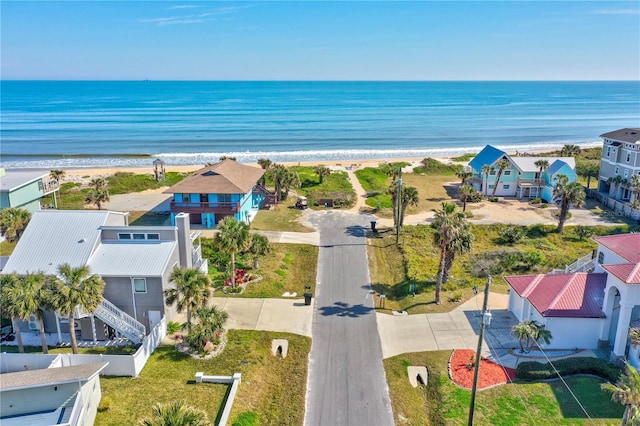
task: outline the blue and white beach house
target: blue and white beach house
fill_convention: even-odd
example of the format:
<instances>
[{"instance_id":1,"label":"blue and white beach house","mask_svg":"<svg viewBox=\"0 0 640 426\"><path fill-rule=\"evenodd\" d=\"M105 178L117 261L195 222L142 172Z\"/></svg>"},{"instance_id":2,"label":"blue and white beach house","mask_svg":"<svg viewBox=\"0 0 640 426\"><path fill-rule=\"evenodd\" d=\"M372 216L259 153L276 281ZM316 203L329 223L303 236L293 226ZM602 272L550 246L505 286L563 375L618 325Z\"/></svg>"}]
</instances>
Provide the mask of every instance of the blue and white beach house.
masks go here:
<instances>
[{"instance_id":1,"label":"blue and white beach house","mask_svg":"<svg viewBox=\"0 0 640 426\"><path fill-rule=\"evenodd\" d=\"M523 198L542 198L548 202L552 201L553 188L559 175L566 175L570 182L575 182L577 178L575 170L575 159L571 157L551 157L511 156L497 148L487 145L469 162L473 175L470 182L475 189L487 195ZM499 172L498 164L502 159L507 160L508 165L499 176L499 181L495 182ZM490 169L485 169L486 165Z\"/></svg>"},{"instance_id":2,"label":"blue and white beach house","mask_svg":"<svg viewBox=\"0 0 640 426\"><path fill-rule=\"evenodd\" d=\"M232 216L237 220L249 223L260 208L264 208L271 203L275 202L275 196L258 183L266 172L261 168L239 164L229 158L218 163L201 168L164 192L173 194L173 199L170 204L172 226L174 224L175 216L180 213L189 213L192 224L200 224L207 228L212 228L225 217Z\"/></svg>"}]
</instances>

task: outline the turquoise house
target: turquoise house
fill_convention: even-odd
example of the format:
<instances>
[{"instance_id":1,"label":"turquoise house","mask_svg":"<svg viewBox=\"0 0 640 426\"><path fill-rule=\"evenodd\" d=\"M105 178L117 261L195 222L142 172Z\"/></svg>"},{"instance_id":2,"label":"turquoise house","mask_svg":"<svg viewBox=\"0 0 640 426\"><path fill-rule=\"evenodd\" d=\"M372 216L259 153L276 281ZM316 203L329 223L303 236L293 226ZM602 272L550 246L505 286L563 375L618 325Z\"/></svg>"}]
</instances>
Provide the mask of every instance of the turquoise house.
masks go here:
<instances>
[{"instance_id":1,"label":"turquoise house","mask_svg":"<svg viewBox=\"0 0 640 426\"><path fill-rule=\"evenodd\" d=\"M575 159L571 157L551 157L511 156L501 150L488 144L468 163L473 175L470 182L473 187L484 194L490 196L494 193L495 185L495 196L523 198L541 198L552 203L552 195L555 178L560 174L568 175L570 182L575 182L577 178L575 171ZM496 180L499 171L498 162L504 159L510 164L503 171L498 182ZM485 166L489 166L488 173L483 170ZM541 160L544 164L540 164Z\"/></svg>"},{"instance_id":2,"label":"turquoise house","mask_svg":"<svg viewBox=\"0 0 640 426\"><path fill-rule=\"evenodd\" d=\"M189 213L191 224L199 224L209 229L214 228L217 223L226 217L232 216L238 221L249 223L253 218L259 209L275 202L275 197L259 183L265 171L258 167L243 165L228 158L218 163L200 169L164 192L173 194L173 198L170 203L171 225L175 223L175 216L179 213Z\"/></svg>"},{"instance_id":3,"label":"turquoise house","mask_svg":"<svg viewBox=\"0 0 640 426\"><path fill-rule=\"evenodd\" d=\"M0 169L0 208L7 208L9 207L25 209L32 213L41 209L40 199L45 196L57 192L60 187L59 182L49 177L49 172L37 171L16 171ZM53 199L54 205L51 207L57 207L57 199L54 195Z\"/></svg>"}]
</instances>

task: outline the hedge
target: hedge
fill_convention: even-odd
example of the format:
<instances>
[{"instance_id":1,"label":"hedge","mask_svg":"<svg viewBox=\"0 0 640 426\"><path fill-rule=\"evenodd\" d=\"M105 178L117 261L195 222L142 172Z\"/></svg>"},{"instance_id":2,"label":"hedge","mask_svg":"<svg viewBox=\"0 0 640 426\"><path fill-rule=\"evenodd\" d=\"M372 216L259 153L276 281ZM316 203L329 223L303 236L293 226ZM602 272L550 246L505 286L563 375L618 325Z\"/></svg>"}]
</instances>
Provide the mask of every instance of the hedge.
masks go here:
<instances>
[{"instance_id":1,"label":"hedge","mask_svg":"<svg viewBox=\"0 0 640 426\"><path fill-rule=\"evenodd\" d=\"M574 357L553 361L553 365L558 372L563 376L578 374L586 374L595 375L614 382L620 377L621 370L613 364L602 359L590 357ZM516 374L517 378L525 380L541 380L557 378L557 374L550 363L528 362L522 362L517 367Z\"/></svg>"}]
</instances>

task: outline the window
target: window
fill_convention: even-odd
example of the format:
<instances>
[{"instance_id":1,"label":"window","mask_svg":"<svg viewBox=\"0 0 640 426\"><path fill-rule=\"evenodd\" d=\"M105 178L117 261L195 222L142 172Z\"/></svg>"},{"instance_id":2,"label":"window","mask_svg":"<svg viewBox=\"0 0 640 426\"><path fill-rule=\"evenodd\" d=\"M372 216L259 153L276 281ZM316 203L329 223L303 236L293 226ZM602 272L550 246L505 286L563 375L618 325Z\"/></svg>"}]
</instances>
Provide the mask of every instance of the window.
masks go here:
<instances>
[{"instance_id":1,"label":"window","mask_svg":"<svg viewBox=\"0 0 640 426\"><path fill-rule=\"evenodd\" d=\"M604 254L603 252L599 252L598 257L598 262L599 264L603 264L604 262Z\"/></svg>"},{"instance_id":2,"label":"window","mask_svg":"<svg viewBox=\"0 0 640 426\"><path fill-rule=\"evenodd\" d=\"M144 240L145 238L145 234L139 233L134 233L133 235L133 239L136 240Z\"/></svg>"},{"instance_id":3,"label":"window","mask_svg":"<svg viewBox=\"0 0 640 426\"><path fill-rule=\"evenodd\" d=\"M146 288L146 279L144 278L133 278L132 281L133 281L134 291L137 293L146 293L147 289Z\"/></svg>"},{"instance_id":4,"label":"window","mask_svg":"<svg viewBox=\"0 0 640 426\"><path fill-rule=\"evenodd\" d=\"M490 189L493 189L495 187L493 186L495 185L492 184L488 185L489 190Z\"/></svg>"},{"instance_id":5,"label":"window","mask_svg":"<svg viewBox=\"0 0 640 426\"><path fill-rule=\"evenodd\" d=\"M218 202L231 202L231 194L218 194Z\"/></svg>"},{"instance_id":6,"label":"window","mask_svg":"<svg viewBox=\"0 0 640 426\"><path fill-rule=\"evenodd\" d=\"M505 170L504 172L504 176L508 176L511 175L511 170Z\"/></svg>"},{"instance_id":7,"label":"window","mask_svg":"<svg viewBox=\"0 0 640 426\"><path fill-rule=\"evenodd\" d=\"M611 151L611 147L609 147L611 146L607 147L606 156L609 157L610 157Z\"/></svg>"},{"instance_id":8,"label":"window","mask_svg":"<svg viewBox=\"0 0 640 426\"><path fill-rule=\"evenodd\" d=\"M151 233L153 234L147 234L147 239L150 240L159 240L159 234L155 234Z\"/></svg>"},{"instance_id":9,"label":"window","mask_svg":"<svg viewBox=\"0 0 640 426\"><path fill-rule=\"evenodd\" d=\"M184 194L182 194L182 201L185 202L189 202L190 200L190 194L186 193Z\"/></svg>"},{"instance_id":10,"label":"window","mask_svg":"<svg viewBox=\"0 0 640 426\"><path fill-rule=\"evenodd\" d=\"M619 167L615 167L615 171L614 172L616 175L619 174Z\"/></svg>"},{"instance_id":11,"label":"window","mask_svg":"<svg viewBox=\"0 0 640 426\"><path fill-rule=\"evenodd\" d=\"M631 154L629 153L627 153L626 162L630 162Z\"/></svg>"},{"instance_id":12,"label":"window","mask_svg":"<svg viewBox=\"0 0 640 426\"><path fill-rule=\"evenodd\" d=\"M624 172L623 176L625 177L623 178L627 178L629 174L629 170L627 169L625 169Z\"/></svg>"},{"instance_id":13,"label":"window","mask_svg":"<svg viewBox=\"0 0 640 426\"><path fill-rule=\"evenodd\" d=\"M127 233L119 233L118 235L118 239L121 240L130 240L131 238L131 234Z\"/></svg>"},{"instance_id":14,"label":"window","mask_svg":"<svg viewBox=\"0 0 640 426\"><path fill-rule=\"evenodd\" d=\"M495 176L496 172L495 170L491 170L489 174L493 176L494 174Z\"/></svg>"},{"instance_id":15,"label":"window","mask_svg":"<svg viewBox=\"0 0 640 426\"><path fill-rule=\"evenodd\" d=\"M510 185L508 184L504 184L503 187L503 189L509 189Z\"/></svg>"}]
</instances>

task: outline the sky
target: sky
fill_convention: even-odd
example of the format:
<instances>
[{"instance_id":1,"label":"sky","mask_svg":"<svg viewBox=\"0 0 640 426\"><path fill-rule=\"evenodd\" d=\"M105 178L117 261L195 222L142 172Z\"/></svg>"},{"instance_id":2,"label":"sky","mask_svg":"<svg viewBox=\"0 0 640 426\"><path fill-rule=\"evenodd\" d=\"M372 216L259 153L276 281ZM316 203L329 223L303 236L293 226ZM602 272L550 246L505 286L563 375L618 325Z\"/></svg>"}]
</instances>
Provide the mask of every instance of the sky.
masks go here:
<instances>
[{"instance_id":1,"label":"sky","mask_svg":"<svg viewBox=\"0 0 640 426\"><path fill-rule=\"evenodd\" d=\"M54 1L4 0L0 3L0 78L5 79L125 80L149 79L154 80L640 80L640 2L636 1L369 1L183 1Z\"/></svg>"}]
</instances>

